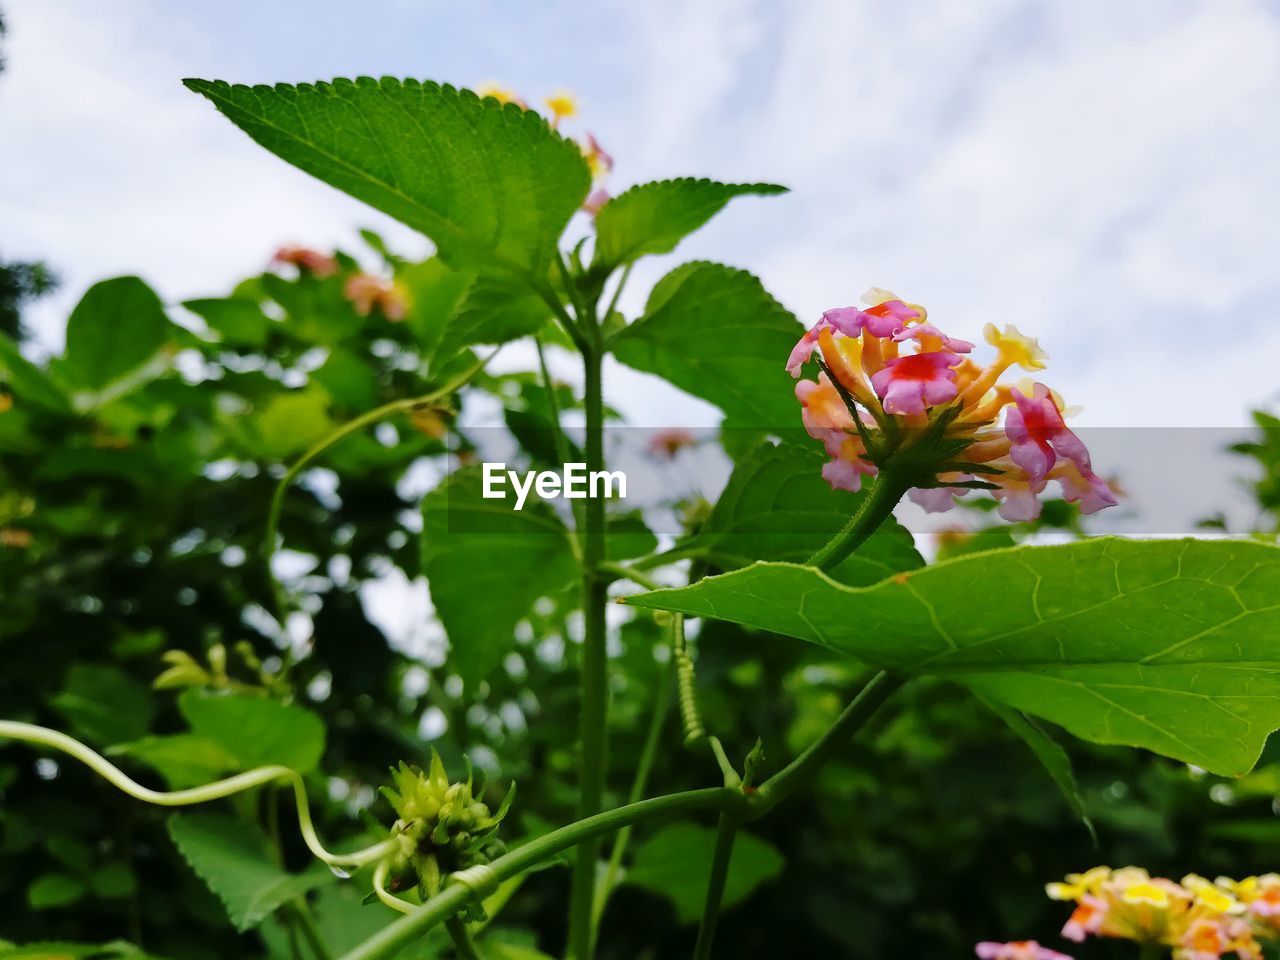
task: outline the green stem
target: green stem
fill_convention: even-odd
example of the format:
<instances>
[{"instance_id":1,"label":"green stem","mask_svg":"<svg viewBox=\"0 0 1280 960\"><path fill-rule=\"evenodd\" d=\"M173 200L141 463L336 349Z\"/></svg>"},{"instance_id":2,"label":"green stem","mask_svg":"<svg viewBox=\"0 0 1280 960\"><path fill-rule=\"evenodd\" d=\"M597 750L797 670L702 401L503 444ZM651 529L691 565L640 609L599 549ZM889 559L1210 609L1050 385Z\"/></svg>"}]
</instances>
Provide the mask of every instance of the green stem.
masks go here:
<instances>
[{"instance_id":1,"label":"green stem","mask_svg":"<svg viewBox=\"0 0 1280 960\"><path fill-rule=\"evenodd\" d=\"M396 847L396 840L390 839L350 854L334 854L324 847L315 830L302 777L290 768L276 765L257 768L210 784L176 791L156 791L137 783L91 748L60 732L27 723L0 720L0 739L8 739L51 748L79 760L123 792L139 800L159 806L172 807L200 804L224 798L277 781L287 781L293 786L300 831L309 850L319 859L332 866L358 867L382 858Z\"/></svg>"},{"instance_id":2,"label":"green stem","mask_svg":"<svg viewBox=\"0 0 1280 960\"><path fill-rule=\"evenodd\" d=\"M878 527L888 518L909 487L895 474L886 467L881 469L864 495L861 504L842 530L808 560L807 564L829 572L836 567L873 534Z\"/></svg>"},{"instance_id":3,"label":"green stem","mask_svg":"<svg viewBox=\"0 0 1280 960\"><path fill-rule=\"evenodd\" d=\"M333 960L333 956L320 934L305 898L300 897L293 901L292 908L297 920L297 927L317 960Z\"/></svg>"},{"instance_id":4,"label":"green stem","mask_svg":"<svg viewBox=\"0 0 1280 960\"><path fill-rule=\"evenodd\" d=\"M706 788L650 799L616 808L565 826L539 837L499 857L486 866L455 874L445 889L409 914L395 921L343 956L340 960L383 960L414 939L463 909L471 899L485 896L502 882L566 850L636 823L711 809L722 809L742 803L741 793L721 788Z\"/></svg>"},{"instance_id":5,"label":"green stem","mask_svg":"<svg viewBox=\"0 0 1280 960\"><path fill-rule=\"evenodd\" d=\"M626 265L616 287L604 316L605 320L616 311L618 305L622 294L630 277L634 261Z\"/></svg>"},{"instance_id":6,"label":"green stem","mask_svg":"<svg viewBox=\"0 0 1280 960\"><path fill-rule=\"evenodd\" d=\"M718 919L733 848L740 820L727 810L720 814L711 870L703 913L693 954L693 960L709 960Z\"/></svg>"},{"instance_id":7,"label":"green stem","mask_svg":"<svg viewBox=\"0 0 1280 960\"><path fill-rule=\"evenodd\" d=\"M643 798L661 740L661 736L670 706L674 677L674 668L663 675L657 687L652 715L627 803L637 803ZM593 940L599 929L599 924L609 897L613 890L633 831L630 826L625 826L618 834L613 845L604 878L597 891L593 908Z\"/></svg>"},{"instance_id":8,"label":"green stem","mask_svg":"<svg viewBox=\"0 0 1280 960\"><path fill-rule=\"evenodd\" d=\"M582 588L584 623L582 658L580 729L581 752L579 821L589 818L602 811L607 763L607 668L606 613L608 581L601 568L605 561L605 506L603 498L589 497L584 503L582 539ZM579 846L571 884L568 941L568 956L574 960L590 960L592 949L592 917L600 842L590 839ZM585 457L587 474L604 470L603 435L603 356L594 346L584 353L584 402L586 417Z\"/></svg>"},{"instance_id":9,"label":"green stem","mask_svg":"<svg viewBox=\"0 0 1280 960\"><path fill-rule=\"evenodd\" d=\"M1139 956L1140 960L1160 960L1164 953L1164 949L1161 944L1151 941L1141 943Z\"/></svg>"},{"instance_id":10,"label":"green stem","mask_svg":"<svg viewBox=\"0 0 1280 960\"><path fill-rule=\"evenodd\" d=\"M600 570L611 574L618 579L629 580L638 584L648 590L654 590L665 589L664 585L650 577L646 574L634 568L620 563L610 562L603 562L600 566Z\"/></svg>"},{"instance_id":11,"label":"green stem","mask_svg":"<svg viewBox=\"0 0 1280 960\"><path fill-rule=\"evenodd\" d=\"M882 671L874 676L848 705L830 728L787 766L760 786L752 798L753 817L765 814L785 797L804 783L869 720L876 711L905 681Z\"/></svg>"},{"instance_id":12,"label":"green stem","mask_svg":"<svg viewBox=\"0 0 1280 960\"><path fill-rule=\"evenodd\" d=\"M454 945L459 960L484 960L483 956L476 945L467 929L465 922L458 915L445 920L444 925Z\"/></svg>"},{"instance_id":13,"label":"green stem","mask_svg":"<svg viewBox=\"0 0 1280 960\"><path fill-rule=\"evenodd\" d=\"M422 396L396 400L367 412L343 424L310 447L291 465L276 486L269 509L263 539L262 552L276 608L275 613L279 621L284 616L285 604L280 585L271 569L271 560L276 550L279 523L285 498L294 481L314 459L338 442L355 432L402 412L407 412L434 403L458 390L480 372L496 354L495 350L441 387Z\"/></svg>"}]
</instances>

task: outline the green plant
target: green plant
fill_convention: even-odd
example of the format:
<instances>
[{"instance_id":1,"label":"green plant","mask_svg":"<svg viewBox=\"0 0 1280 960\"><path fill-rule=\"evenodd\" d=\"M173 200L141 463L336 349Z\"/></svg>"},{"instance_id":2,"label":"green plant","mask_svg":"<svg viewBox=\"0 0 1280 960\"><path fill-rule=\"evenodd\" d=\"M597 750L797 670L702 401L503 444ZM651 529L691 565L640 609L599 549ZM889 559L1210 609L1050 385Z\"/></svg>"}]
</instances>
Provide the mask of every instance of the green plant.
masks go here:
<instances>
[{"instance_id":1,"label":"green plant","mask_svg":"<svg viewBox=\"0 0 1280 960\"><path fill-rule=\"evenodd\" d=\"M1247 773L1280 719L1274 676L1278 553L1258 542L1093 540L1056 547L1016 546L925 566L891 511L910 490L932 502L968 488L993 492L1007 516L1028 520L1048 479L1058 480L1068 500L1094 510L1111 497L1068 432L1047 389L1019 393L996 384L1007 366L1043 367L1037 345L1011 330L987 332L998 359L980 369L916 307L881 291L866 308L832 310L808 333L747 273L704 261L677 266L653 287L642 315L630 322L617 309L635 260L669 251L738 195L781 193L780 187L677 180L641 185L607 200L591 189L605 165L593 139L579 145L522 105L433 84L366 80L291 88L188 82L269 151L428 235L437 252L424 263L407 263L369 234L386 274L373 277L347 256L282 250L296 277L267 272L225 296L186 303L206 324L200 334L178 328L142 281L125 277L93 287L69 319L67 353L42 367L0 342L11 407L0 421L10 487L0 525L10 539L14 613L35 622L48 595L89 616L112 603L119 649L140 659L136 671L99 664L73 668L53 705L84 739L162 774L171 791L145 790L84 744L25 721L4 722L0 734L77 757L134 798L168 806L234 798L232 814L181 814L167 824L171 840L240 930L260 928L267 950L358 959L440 948L443 928L457 955L540 956L498 926L531 869L572 856L564 952L577 960L594 956L605 911L623 883L667 891L682 913L701 914L693 956L710 957L720 910L782 869L775 847L751 835L784 800L794 804L869 722L935 753L932 705L954 696L930 678L953 681L979 696L984 736L1002 721L1033 749L1074 808L1084 809L1066 754L1034 716L1093 744L1138 746L1224 776ZM566 519L541 502L519 511L486 503L478 471L459 469L424 497L421 561L393 520L406 504L390 491L411 460L470 453L469 427L454 420L461 390L496 396L529 464L566 463L577 448L588 472L606 471L604 359L611 356L719 407L742 443L731 481L714 507L689 510L686 534L663 550L641 521L589 496ZM522 796L509 817L474 779L449 783L443 762L381 709L410 663L366 665L339 558L371 580L385 555L426 576L449 643L447 666L463 690L558 691L577 717L539 742L494 743ZM319 841L307 795L325 758L348 788L375 780L373 755L428 768L397 768L393 823L367 823L357 851L335 854ZM720 625L785 665L803 737L775 732L776 689L744 696L761 726L737 722L732 664L715 673ZM289 783L309 853L360 880L399 920L357 909L359 939L325 936L343 890L329 870L301 869L273 783ZM196 603L207 643L181 645L182 615L142 631L150 586L103 578L115 564ZM569 638L580 611L581 639L572 691L562 681L565 661L520 654L522 624L537 638ZM633 611L617 661L635 687L611 700L608 605L627 585ZM495 376L472 348L529 338L538 345L538 370ZM70 854L80 866L27 888L30 905L78 902L93 860ZM611 802L610 739L644 721L623 804ZM863 681L841 711L806 676L814 664L776 636L813 642L841 689ZM824 466L799 428L791 378L819 350L822 374L800 390L806 427L833 459ZM547 376L546 349L572 349L582 362L581 396ZM174 711L135 680L169 646L162 688L182 688ZM341 691L328 724L302 703L316 682ZM279 649L232 644L249 608ZM306 575L280 582L281 545L316 558ZM674 699L688 752L673 761L663 729ZM632 831L675 816L676 823L629 858ZM581 240L560 249L572 217L588 202L594 218ZM566 819L502 835L528 801L530 813ZM190 583L179 559L196 551L221 558ZM342 477L337 503L312 470L323 463ZM187 380L170 369L177 349L200 360ZM455 694L439 700L464 730L470 712ZM895 694L912 705L891 722L877 712ZM994 420L1007 406L1021 425L1004 440ZM569 407L582 414L581 444L561 422ZM821 844L839 850L839 824L826 817ZM66 439L64 463L47 455L50 430ZM706 620L694 655L683 617ZM915 339L919 354L870 354ZM339 806L325 825L356 832ZM75 591L75 578L93 574L96 593ZM791 763L775 763L776 747L798 747ZM258 565L244 549L266 531ZM385 444L365 428L395 422ZM38 669L15 652L15 678ZM716 833L687 818L715 814ZM162 546L176 571L151 562Z\"/></svg>"}]
</instances>

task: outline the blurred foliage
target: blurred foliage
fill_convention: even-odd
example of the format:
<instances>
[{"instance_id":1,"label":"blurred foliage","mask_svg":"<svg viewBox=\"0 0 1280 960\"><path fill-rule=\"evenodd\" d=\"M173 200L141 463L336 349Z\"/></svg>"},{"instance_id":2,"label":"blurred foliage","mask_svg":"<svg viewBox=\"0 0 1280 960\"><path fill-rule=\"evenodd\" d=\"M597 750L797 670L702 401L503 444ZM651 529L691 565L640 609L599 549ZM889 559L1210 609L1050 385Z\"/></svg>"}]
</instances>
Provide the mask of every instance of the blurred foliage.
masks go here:
<instances>
[{"instance_id":1,"label":"blurred foliage","mask_svg":"<svg viewBox=\"0 0 1280 960\"><path fill-rule=\"evenodd\" d=\"M466 754L488 775L487 801L495 808L511 779L521 784L508 839L539 833L573 815L577 690L573 591L554 593L514 626L515 646L478 682L463 683L430 622L388 638L371 615L369 584L418 578L419 501L448 444L466 451L455 402L353 435L324 453L285 502L283 572L297 609L281 626L260 557L267 506L284 463L323 431L384 401L422 394L441 379L417 349L421 299L403 322L358 313L342 293L356 261L342 253L332 277L284 269L245 279L227 294L175 307L111 311L116 335L29 367L7 356L0 430L0 696L7 716L60 727L104 750L144 783L180 788L265 762L288 762L307 772L322 836L352 838L394 815L374 791L397 761L426 764L433 745L452 767ZM1097 847L1026 744L983 704L947 683L922 681L906 689L809 789L752 827L718 949L728 956L770 957L787 947L868 959L891 952L907 937L923 955L963 955L978 938L1019 934L1052 942L1062 911L1042 897L1043 881L1097 861L1142 863L1156 871L1255 872L1280 859L1280 824L1272 811L1280 765L1230 783L1145 754L1067 741L1084 805L1099 831ZM356 888L308 865L289 807L274 790L171 818L121 795L78 765L6 748L0 755L0 935L15 942L130 940L158 957L289 956L288 904L309 889L318 925L348 946L389 919L382 906L362 906ZM696 641L705 720L740 758L760 735L774 767L819 735L861 679L856 668L823 652L721 623L706 623ZM641 828L627 860L635 869L607 907L603 956L668 957L689 949L700 886L681 862L708 840L705 822ZM610 787L622 799L638 759L657 685L670 682L657 626L643 614L621 625L614 651ZM487 943L560 950L567 870L552 868L526 877L497 916ZM547 397L536 376L521 372L479 378L471 395L507 412L532 462L547 454L537 424ZM282 895L274 918L217 894L222 878L213 838L233 836L248 849L282 837L284 863L258 853L231 866ZM663 729L652 781L669 790L705 785L715 774L704 756L683 751L673 718ZM1037 525L946 538L944 552L1076 525L1071 509L1051 506ZM139 280L96 286L76 310L83 316L103 296L151 304ZM459 586L501 590L501 577L457 561ZM410 288L424 268L390 256L382 265ZM431 955L433 938L404 955Z\"/></svg>"}]
</instances>

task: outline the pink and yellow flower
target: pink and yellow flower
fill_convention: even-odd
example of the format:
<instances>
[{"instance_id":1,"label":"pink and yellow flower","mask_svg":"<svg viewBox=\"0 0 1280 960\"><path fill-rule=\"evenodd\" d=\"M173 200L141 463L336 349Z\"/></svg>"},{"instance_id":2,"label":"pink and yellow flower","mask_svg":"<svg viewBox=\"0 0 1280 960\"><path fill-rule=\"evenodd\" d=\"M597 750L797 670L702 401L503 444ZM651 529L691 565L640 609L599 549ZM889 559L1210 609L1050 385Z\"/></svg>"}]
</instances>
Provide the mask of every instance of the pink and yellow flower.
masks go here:
<instances>
[{"instance_id":1,"label":"pink and yellow flower","mask_svg":"<svg viewBox=\"0 0 1280 960\"><path fill-rule=\"evenodd\" d=\"M983 960L1073 960L1069 956L1041 946L1035 941L1015 941L1005 943L986 941L975 945L975 954Z\"/></svg>"},{"instance_id":2,"label":"pink and yellow flower","mask_svg":"<svg viewBox=\"0 0 1280 960\"><path fill-rule=\"evenodd\" d=\"M1011 326L986 325L984 338L997 354L985 367L969 358L975 344L950 336L929 321L926 309L875 287L863 297L863 305L828 309L797 343L786 362L787 371L799 379L806 364L819 355L824 372L816 381L801 380L797 390L809 434L822 441L833 460L824 474L848 486L892 463L915 484L910 497L932 512L950 509L957 495L972 487L990 488L1006 520L1029 521L1040 516L1040 498L1050 481L1057 481L1064 497L1088 514L1117 503L1106 481L1094 474L1086 447L1066 425L1061 399L1041 383L1017 387L999 381L1014 366L1033 373L1044 368L1046 356L1036 341Z\"/></svg>"},{"instance_id":3,"label":"pink and yellow flower","mask_svg":"<svg viewBox=\"0 0 1280 960\"><path fill-rule=\"evenodd\" d=\"M1117 938L1169 948L1176 960L1217 960L1231 954L1243 960L1257 960L1262 956L1257 935L1271 936L1246 909L1245 897L1256 895L1260 887L1252 878L1239 884L1221 877L1216 883L1190 873L1179 883L1150 875L1142 868L1128 867L1114 871L1106 867L1096 867L1086 873L1068 876L1065 882L1046 885L1046 892L1052 899L1074 901L1075 907L1062 932L1063 937L1080 943L1090 936Z\"/></svg>"},{"instance_id":4,"label":"pink and yellow flower","mask_svg":"<svg viewBox=\"0 0 1280 960\"><path fill-rule=\"evenodd\" d=\"M408 308L408 294L402 285L396 281L365 273L357 273L348 278L344 286L344 295L359 315L368 316L377 309L387 320L398 322L405 318Z\"/></svg>"},{"instance_id":5,"label":"pink and yellow flower","mask_svg":"<svg viewBox=\"0 0 1280 960\"><path fill-rule=\"evenodd\" d=\"M339 268L338 261L332 256L307 247L286 245L278 248L271 260L271 266L295 266L301 274L308 274L320 279L335 275Z\"/></svg>"}]
</instances>

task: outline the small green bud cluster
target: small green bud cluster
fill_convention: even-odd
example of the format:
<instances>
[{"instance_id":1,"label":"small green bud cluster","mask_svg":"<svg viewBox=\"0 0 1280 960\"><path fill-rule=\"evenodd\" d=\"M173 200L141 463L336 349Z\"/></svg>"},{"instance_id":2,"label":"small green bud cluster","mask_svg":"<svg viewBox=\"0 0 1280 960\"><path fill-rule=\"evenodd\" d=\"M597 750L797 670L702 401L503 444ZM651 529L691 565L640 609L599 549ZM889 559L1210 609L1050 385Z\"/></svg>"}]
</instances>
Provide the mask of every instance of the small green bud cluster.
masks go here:
<instances>
[{"instance_id":1,"label":"small green bud cluster","mask_svg":"<svg viewBox=\"0 0 1280 960\"><path fill-rule=\"evenodd\" d=\"M391 865L398 875L407 874L424 900L438 893L449 873L490 862L506 850L496 835L514 797L514 783L495 813L480 798L484 786L474 784L470 768L465 781L451 782L439 756L433 749L430 769L426 772L403 763L391 771L392 787L382 787L382 793L390 802L398 817L392 832L400 843Z\"/></svg>"},{"instance_id":2,"label":"small green bud cluster","mask_svg":"<svg viewBox=\"0 0 1280 960\"><path fill-rule=\"evenodd\" d=\"M239 693L286 698L291 691L285 678L281 674L268 672L251 645L246 641L240 641L233 648L243 674L247 672L253 676L253 681L243 681L230 674L228 668L228 651L222 643L214 643L206 652L207 665L201 663L185 651L168 649L161 657L167 668L152 682L154 689L178 689L191 687L229 690Z\"/></svg>"}]
</instances>

